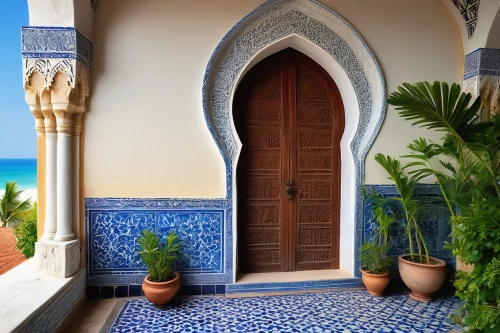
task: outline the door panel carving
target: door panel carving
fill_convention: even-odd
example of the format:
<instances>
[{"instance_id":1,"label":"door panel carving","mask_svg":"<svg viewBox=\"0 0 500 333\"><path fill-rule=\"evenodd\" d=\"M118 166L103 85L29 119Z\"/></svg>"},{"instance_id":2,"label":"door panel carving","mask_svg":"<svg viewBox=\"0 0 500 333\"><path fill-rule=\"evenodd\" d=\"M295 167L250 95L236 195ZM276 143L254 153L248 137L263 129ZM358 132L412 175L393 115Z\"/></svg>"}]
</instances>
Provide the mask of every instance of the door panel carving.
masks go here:
<instances>
[{"instance_id":1,"label":"door panel carving","mask_svg":"<svg viewBox=\"0 0 500 333\"><path fill-rule=\"evenodd\" d=\"M235 98L234 110L235 120L239 135L243 145L237 176L238 180L239 205L238 210L238 227L239 235L238 239L239 265L241 271L281 271L282 251L281 241L282 207L282 174L281 161L283 152L282 141L282 100L281 92L282 82L281 78L282 74L280 66L268 66L265 62L256 66L252 72L247 75L240 86L239 93Z\"/></svg>"},{"instance_id":2,"label":"door panel carving","mask_svg":"<svg viewBox=\"0 0 500 333\"><path fill-rule=\"evenodd\" d=\"M329 75L313 61L297 51L287 49L263 60L248 72L239 86L234 100L233 113L237 130L243 145L237 170L238 212L238 256L240 272L286 271L316 269L338 268L338 241L340 204L340 140L344 127L343 108L338 90ZM287 193L287 185L290 192L297 188L297 193Z\"/></svg>"}]
</instances>

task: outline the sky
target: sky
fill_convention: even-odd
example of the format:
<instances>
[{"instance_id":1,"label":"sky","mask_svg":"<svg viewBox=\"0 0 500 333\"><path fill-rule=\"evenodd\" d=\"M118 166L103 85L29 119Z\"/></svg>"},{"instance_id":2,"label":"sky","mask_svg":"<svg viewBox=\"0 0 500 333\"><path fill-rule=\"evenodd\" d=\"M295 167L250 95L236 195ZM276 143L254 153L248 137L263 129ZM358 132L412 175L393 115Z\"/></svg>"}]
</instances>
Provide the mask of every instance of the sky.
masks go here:
<instances>
[{"instance_id":1,"label":"sky","mask_svg":"<svg viewBox=\"0 0 500 333\"><path fill-rule=\"evenodd\" d=\"M21 26L29 24L27 0L1 0L2 4L2 14L0 14L0 31L2 31L0 43L0 158L36 158L37 140L36 133L34 129L34 120L24 99L24 93L22 73L21 46Z\"/></svg>"}]
</instances>

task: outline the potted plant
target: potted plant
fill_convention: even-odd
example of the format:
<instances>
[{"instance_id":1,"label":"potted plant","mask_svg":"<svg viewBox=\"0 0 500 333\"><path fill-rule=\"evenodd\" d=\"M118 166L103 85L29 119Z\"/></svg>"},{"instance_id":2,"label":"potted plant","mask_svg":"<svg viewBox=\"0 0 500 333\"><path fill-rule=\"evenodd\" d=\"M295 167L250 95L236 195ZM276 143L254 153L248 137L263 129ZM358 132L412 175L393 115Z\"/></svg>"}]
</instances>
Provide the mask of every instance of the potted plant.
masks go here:
<instances>
[{"instance_id":1,"label":"potted plant","mask_svg":"<svg viewBox=\"0 0 500 333\"><path fill-rule=\"evenodd\" d=\"M374 296L381 296L389 282L389 269L393 263L393 259L387 255L389 248L388 239L390 226L396 221L395 216L387 214L379 203L382 198L374 191L370 194L373 204L373 212L378 223L377 226L373 232L374 234L372 239L362 244L361 249L361 255L360 255L362 279L369 293Z\"/></svg>"},{"instance_id":2,"label":"potted plant","mask_svg":"<svg viewBox=\"0 0 500 333\"><path fill-rule=\"evenodd\" d=\"M491 110L484 110L486 121L478 121L482 98L478 96L474 101L471 94L462 92L460 85L456 84L450 85L436 81L432 84L425 82L413 84L405 83L389 96L388 103L394 105L404 119L410 120L422 127L442 131L444 134L440 143L429 142L421 138L416 140L410 145L413 173L416 177L435 176L451 214L452 239L448 246L458 258L472 269L470 272L458 271L455 277L456 294L463 302L462 324L472 333L490 333L499 332L500 326L500 227L500 115L487 115ZM436 164L436 157L446 157L445 161L438 159Z\"/></svg>"},{"instance_id":3,"label":"potted plant","mask_svg":"<svg viewBox=\"0 0 500 333\"><path fill-rule=\"evenodd\" d=\"M440 288L446 277L446 264L443 260L429 256L428 249L423 235L420 229L418 220L419 214L422 208L422 204L413 198L415 187L420 177L413 175L409 176L405 174L401 167L400 161L394 158L379 153L375 155L375 159L388 173L390 178L395 184L400 196L392 199L399 201L402 207L405 218L405 230L409 245L409 254L398 256L398 262L399 270L401 277L404 282L411 290L410 297L416 300L427 302L432 300L431 295Z\"/></svg>"},{"instance_id":4,"label":"potted plant","mask_svg":"<svg viewBox=\"0 0 500 333\"><path fill-rule=\"evenodd\" d=\"M149 275L145 277L142 288L147 299L157 307L163 306L173 298L180 286L180 277L179 273L173 271L173 267L177 261L181 251L180 242L177 235L172 231L166 238L165 243L160 243L159 237L154 233L148 230L144 230L142 235L137 241L140 248L139 254L148 269Z\"/></svg>"}]
</instances>

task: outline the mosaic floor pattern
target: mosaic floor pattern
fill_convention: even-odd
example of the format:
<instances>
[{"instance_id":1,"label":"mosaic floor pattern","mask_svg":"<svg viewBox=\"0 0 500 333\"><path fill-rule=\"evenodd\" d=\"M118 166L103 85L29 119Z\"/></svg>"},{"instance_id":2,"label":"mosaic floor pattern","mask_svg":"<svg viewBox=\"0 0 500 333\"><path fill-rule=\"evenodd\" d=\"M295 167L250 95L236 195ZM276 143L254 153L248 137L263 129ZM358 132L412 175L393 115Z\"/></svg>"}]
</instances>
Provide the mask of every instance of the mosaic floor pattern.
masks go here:
<instances>
[{"instance_id":1,"label":"mosaic floor pattern","mask_svg":"<svg viewBox=\"0 0 500 333\"><path fill-rule=\"evenodd\" d=\"M129 300L121 311L112 327L110 332L164 332L175 333L242 332L294 332L303 333L308 332L377 333L381 332L396 333L429 333L448 332L452 327L448 316L459 308L458 300L454 298L441 299L428 303L423 303L412 300L405 294L398 294L382 298L371 297L366 291L343 291L325 293L245 298L203 297L192 297L178 298L162 309L157 309L145 299Z\"/></svg>"}]
</instances>

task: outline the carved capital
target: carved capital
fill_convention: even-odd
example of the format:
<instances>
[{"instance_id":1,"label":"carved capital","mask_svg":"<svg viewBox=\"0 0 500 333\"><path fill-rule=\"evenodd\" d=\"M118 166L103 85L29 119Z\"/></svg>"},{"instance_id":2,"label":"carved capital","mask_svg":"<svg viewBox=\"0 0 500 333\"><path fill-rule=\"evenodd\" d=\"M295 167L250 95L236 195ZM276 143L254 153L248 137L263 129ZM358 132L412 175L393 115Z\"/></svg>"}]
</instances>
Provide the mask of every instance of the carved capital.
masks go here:
<instances>
[{"instance_id":1,"label":"carved capital","mask_svg":"<svg viewBox=\"0 0 500 333\"><path fill-rule=\"evenodd\" d=\"M63 110L54 110L54 114L56 118L57 128L57 133L60 134L64 134L71 135L72 131L73 123L73 114L74 113Z\"/></svg>"},{"instance_id":2,"label":"carved capital","mask_svg":"<svg viewBox=\"0 0 500 333\"><path fill-rule=\"evenodd\" d=\"M56 128L56 119L54 114L52 110L48 110L46 109L41 111L44 118L44 125L45 133L49 134L50 133L57 133Z\"/></svg>"},{"instance_id":3,"label":"carved capital","mask_svg":"<svg viewBox=\"0 0 500 333\"><path fill-rule=\"evenodd\" d=\"M25 98L28 105L32 108L44 105L52 105L53 109L69 111L85 112L87 100L90 94L90 69L77 60L71 59L23 59L24 78L25 88Z\"/></svg>"},{"instance_id":4,"label":"carved capital","mask_svg":"<svg viewBox=\"0 0 500 333\"><path fill-rule=\"evenodd\" d=\"M45 131L44 118L41 109L32 109L31 112L35 120L35 129L37 133L37 136L41 137L45 135Z\"/></svg>"},{"instance_id":5,"label":"carved capital","mask_svg":"<svg viewBox=\"0 0 500 333\"><path fill-rule=\"evenodd\" d=\"M83 128L82 119L83 114L81 113L74 113L73 120L72 134L76 136L80 136Z\"/></svg>"}]
</instances>

